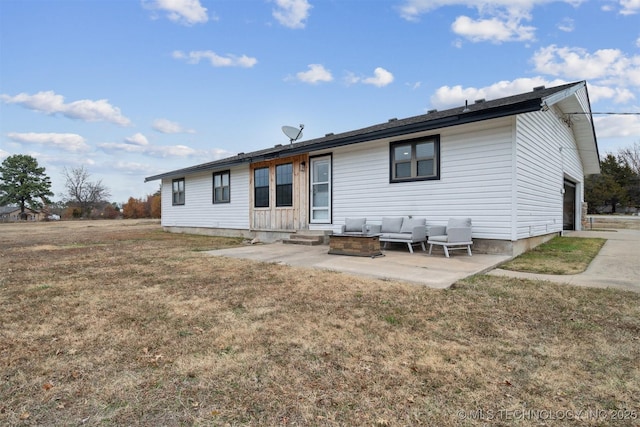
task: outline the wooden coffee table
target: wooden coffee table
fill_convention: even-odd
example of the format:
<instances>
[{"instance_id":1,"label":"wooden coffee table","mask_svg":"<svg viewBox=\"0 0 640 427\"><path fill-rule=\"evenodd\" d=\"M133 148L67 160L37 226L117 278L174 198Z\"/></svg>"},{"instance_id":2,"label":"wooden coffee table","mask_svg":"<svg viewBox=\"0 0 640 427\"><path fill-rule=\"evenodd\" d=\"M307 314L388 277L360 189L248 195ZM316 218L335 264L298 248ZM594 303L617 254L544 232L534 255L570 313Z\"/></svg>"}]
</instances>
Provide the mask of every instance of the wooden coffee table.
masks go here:
<instances>
[{"instance_id":1,"label":"wooden coffee table","mask_svg":"<svg viewBox=\"0 0 640 427\"><path fill-rule=\"evenodd\" d=\"M329 245L329 254L344 255L368 257L375 257L383 255L381 250L379 238L381 234L347 233L343 233L341 234L334 234L330 236Z\"/></svg>"}]
</instances>

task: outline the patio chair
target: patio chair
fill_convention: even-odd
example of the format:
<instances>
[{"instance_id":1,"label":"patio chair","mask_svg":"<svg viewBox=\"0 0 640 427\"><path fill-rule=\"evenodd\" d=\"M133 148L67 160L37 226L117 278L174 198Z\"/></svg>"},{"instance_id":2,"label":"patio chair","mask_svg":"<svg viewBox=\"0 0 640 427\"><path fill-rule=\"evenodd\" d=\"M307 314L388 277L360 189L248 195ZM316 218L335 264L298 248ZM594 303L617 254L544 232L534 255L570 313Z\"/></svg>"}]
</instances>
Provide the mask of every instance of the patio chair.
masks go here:
<instances>
[{"instance_id":1,"label":"patio chair","mask_svg":"<svg viewBox=\"0 0 640 427\"><path fill-rule=\"evenodd\" d=\"M348 233L361 233L365 232L366 218L345 218L345 224L341 226L341 234Z\"/></svg>"},{"instance_id":2,"label":"patio chair","mask_svg":"<svg viewBox=\"0 0 640 427\"><path fill-rule=\"evenodd\" d=\"M450 218L444 234L445 235L429 236L427 242L429 245L429 255L431 255L433 245L437 245L442 246L446 257L449 258L449 251L452 250L466 249L469 256L472 256L471 247L473 243L472 238L471 218L460 219L456 218Z\"/></svg>"}]
</instances>

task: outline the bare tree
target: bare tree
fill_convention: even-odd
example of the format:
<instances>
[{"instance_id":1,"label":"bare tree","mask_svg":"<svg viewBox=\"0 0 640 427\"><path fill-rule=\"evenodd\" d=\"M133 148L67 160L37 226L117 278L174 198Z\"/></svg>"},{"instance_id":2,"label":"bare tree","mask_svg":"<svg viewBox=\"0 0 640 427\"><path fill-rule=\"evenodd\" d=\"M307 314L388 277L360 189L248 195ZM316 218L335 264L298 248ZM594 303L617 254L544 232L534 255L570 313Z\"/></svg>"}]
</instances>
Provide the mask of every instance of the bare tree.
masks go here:
<instances>
[{"instance_id":1,"label":"bare tree","mask_svg":"<svg viewBox=\"0 0 640 427\"><path fill-rule=\"evenodd\" d=\"M74 168L70 170L64 168L64 175L66 180L65 187L67 192L67 196L66 200L68 204L76 205L80 210L80 215L84 217L90 215L92 209L97 205L106 201L111 195L107 187L103 185L101 180L94 182L90 181L90 174L83 166L78 168Z\"/></svg>"},{"instance_id":2,"label":"bare tree","mask_svg":"<svg viewBox=\"0 0 640 427\"><path fill-rule=\"evenodd\" d=\"M636 175L640 175L640 142L635 142L633 146L622 149L620 149L618 155L619 159L623 161L633 170Z\"/></svg>"}]
</instances>

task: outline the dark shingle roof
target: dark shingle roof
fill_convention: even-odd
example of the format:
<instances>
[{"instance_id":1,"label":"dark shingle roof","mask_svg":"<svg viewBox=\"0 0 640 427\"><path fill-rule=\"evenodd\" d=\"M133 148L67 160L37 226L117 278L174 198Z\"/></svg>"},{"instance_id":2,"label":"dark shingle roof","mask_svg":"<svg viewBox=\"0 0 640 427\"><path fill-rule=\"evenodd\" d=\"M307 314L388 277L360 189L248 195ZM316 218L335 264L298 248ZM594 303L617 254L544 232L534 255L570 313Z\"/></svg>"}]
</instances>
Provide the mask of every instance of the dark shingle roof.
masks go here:
<instances>
[{"instance_id":1,"label":"dark shingle roof","mask_svg":"<svg viewBox=\"0 0 640 427\"><path fill-rule=\"evenodd\" d=\"M419 132L513 115L540 110L543 99L584 84L584 82L574 82L550 88L539 87L529 92L497 99L472 103L467 106L468 111L462 106L440 111L432 111L428 113L403 119L393 119L387 122L359 129L337 134L328 134L323 137L291 144L281 145L248 153L242 153L238 155L145 178L145 182L173 176L178 177L186 174L210 170L218 170L235 165L321 150L384 138L394 137Z\"/></svg>"}]
</instances>

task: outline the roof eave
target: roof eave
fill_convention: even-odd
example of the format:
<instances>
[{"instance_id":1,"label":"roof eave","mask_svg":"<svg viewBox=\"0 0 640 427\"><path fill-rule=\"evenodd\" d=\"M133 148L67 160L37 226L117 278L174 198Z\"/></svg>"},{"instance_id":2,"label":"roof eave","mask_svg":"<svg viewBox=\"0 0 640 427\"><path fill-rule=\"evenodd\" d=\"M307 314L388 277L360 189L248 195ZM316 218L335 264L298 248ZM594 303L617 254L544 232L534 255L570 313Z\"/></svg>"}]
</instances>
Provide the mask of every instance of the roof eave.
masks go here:
<instances>
[{"instance_id":1,"label":"roof eave","mask_svg":"<svg viewBox=\"0 0 640 427\"><path fill-rule=\"evenodd\" d=\"M249 153L240 157L234 157L152 176L145 178L145 182L199 172L219 170L249 162L275 159L280 157L330 149L354 144L388 138L392 138L454 126L520 114L540 110L541 99L537 98L519 103L472 112L463 112L429 120L412 123L402 123L406 120L398 120L398 125L374 131L353 134L349 131L347 136L335 135L284 146L265 152Z\"/></svg>"},{"instance_id":2,"label":"roof eave","mask_svg":"<svg viewBox=\"0 0 640 427\"><path fill-rule=\"evenodd\" d=\"M550 95L542 98L541 108L548 108L561 101L573 95L580 90L584 88L586 89L586 81L581 81L572 86L560 91L554 93Z\"/></svg>"}]
</instances>

